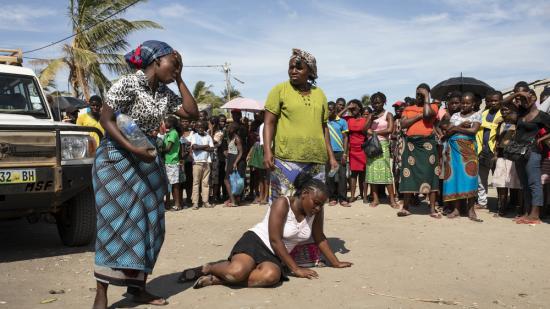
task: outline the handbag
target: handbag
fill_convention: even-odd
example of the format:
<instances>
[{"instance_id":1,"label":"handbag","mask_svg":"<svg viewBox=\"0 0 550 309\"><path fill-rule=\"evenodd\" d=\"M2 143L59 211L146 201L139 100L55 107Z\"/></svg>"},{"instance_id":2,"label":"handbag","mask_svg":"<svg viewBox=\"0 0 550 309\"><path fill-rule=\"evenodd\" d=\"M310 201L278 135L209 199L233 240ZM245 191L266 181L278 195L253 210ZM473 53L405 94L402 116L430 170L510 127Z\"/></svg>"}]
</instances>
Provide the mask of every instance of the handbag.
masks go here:
<instances>
[{"instance_id":1,"label":"handbag","mask_svg":"<svg viewBox=\"0 0 550 309\"><path fill-rule=\"evenodd\" d=\"M521 159L526 160L529 158L531 149L531 143L520 143L514 140L512 140L504 147L503 154L504 158L505 158L512 161L517 161Z\"/></svg>"},{"instance_id":2,"label":"handbag","mask_svg":"<svg viewBox=\"0 0 550 309\"><path fill-rule=\"evenodd\" d=\"M485 168L492 169L495 165L496 161L495 160L495 156L493 152L491 150L484 148L479 154L478 158L480 166L487 167Z\"/></svg>"},{"instance_id":3,"label":"handbag","mask_svg":"<svg viewBox=\"0 0 550 309\"><path fill-rule=\"evenodd\" d=\"M382 155L383 153L382 147L376 133L373 133L371 137L366 140L362 146L363 149L367 156L368 157L377 157Z\"/></svg>"},{"instance_id":4,"label":"handbag","mask_svg":"<svg viewBox=\"0 0 550 309\"><path fill-rule=\"evenodd\" d=\"M289 253L299 267L307 267L305 268L314 267L323 267L325 263L321 261L321 253L319 248L317 244L313 243L303 243L295 246L291 252Z\"/></svg>"}]
</instances>

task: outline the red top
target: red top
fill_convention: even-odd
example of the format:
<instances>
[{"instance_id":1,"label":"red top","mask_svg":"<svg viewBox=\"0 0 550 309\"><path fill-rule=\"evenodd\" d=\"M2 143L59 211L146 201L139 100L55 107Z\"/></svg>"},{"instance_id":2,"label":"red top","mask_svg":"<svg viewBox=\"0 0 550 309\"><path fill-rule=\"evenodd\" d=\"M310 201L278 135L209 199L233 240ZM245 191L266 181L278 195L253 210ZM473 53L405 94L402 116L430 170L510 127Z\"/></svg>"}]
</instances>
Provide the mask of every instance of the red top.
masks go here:
<instances>
[{"instance_id":1,"label":"red top","mask_svg":"<svg viewBox=\"0 0 550 309\"><path fill-rule=\"evenodd\" d=\"M365 136L363 132L363 130L366 124L366 119L362 117L358 117L360 118L349 118L347 119L349 134L349 143L351 147L361 147L361 146L364 142L366 137Z\"/></svg>"},{"instance_id":2,"label":"red top","mask_svg":"<svg viewBox=\"0 0 550 309\"><path fill-rule=\"evenodd\" d=\"M406 135L409 136L419 135L424 136L430 136L433 132L433 127L436 117L434 116L430 121L420 120L411 125L407 130ZM423 114L423 106L419 106L413 105L414 106L409 106L405 108L402 114L402 118L413 118L414 116ZM439 109L436 104L431 104L432 109L434 110L437 115Z\"/></svg>"},{"instance_id":3,"label":"red top","mask_svg":"<svg viewBox=\"0 0 550 309\"><path fill-rule=\"evenodd\" d=\"M542 149L542 157L543 159L550 158L550 147L547 147L543 142ZM548 132L545 128L541 128L536 137L536 139L540 138L548 133Z\"/></svg>"}]
</instances>

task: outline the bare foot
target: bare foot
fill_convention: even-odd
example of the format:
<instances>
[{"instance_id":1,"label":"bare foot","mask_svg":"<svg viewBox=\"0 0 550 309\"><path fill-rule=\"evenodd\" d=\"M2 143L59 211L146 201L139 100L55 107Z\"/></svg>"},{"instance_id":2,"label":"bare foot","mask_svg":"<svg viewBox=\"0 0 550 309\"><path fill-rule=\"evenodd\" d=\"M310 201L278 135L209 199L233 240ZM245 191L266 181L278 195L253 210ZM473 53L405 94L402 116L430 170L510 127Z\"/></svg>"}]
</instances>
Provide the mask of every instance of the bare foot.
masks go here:
<instances>
[{"instance_id":1,"label":"bare foot","mask_svg":"<svg viewBox=\"0 0 550 309\"><path fill-rule=\"evenodd\" d=\"M449 219L453 219L456 218L460 216L460 214L459 210L455 208L451 213L447 214L447 218Z\"/></svg>"},{"instance_id":2,"label":"bare foot","mask_svg":"<svg viewBox=\"0 0 550 309\"><path fill-rule=\"evenodd\" d=\"M397 211L397 216L399 217L403 217L411 215L411 213L406 209L401 209L398 213Z\"/></svg>"},{"instance_id":3,"label":"bare foot","mask_svg":"<svg viewBox=\"0 0 550 309\"><path fill-rule=\"evenodd\" d=\"M370 203L369 206L373 208L377 207L379 205L379 201L374 201Z\"/></svg>"},{"instance_id":4,"label":"bare foot","mask_svg":"<svg viewBox=\"0 0 550 309\"><path fill-rule=\"evenodd\" d=\"M469 219L475 222L483 222L483 220L478 218L474 208L476 207L471 207L468 215Z\"/></svg>"}]
</instances>

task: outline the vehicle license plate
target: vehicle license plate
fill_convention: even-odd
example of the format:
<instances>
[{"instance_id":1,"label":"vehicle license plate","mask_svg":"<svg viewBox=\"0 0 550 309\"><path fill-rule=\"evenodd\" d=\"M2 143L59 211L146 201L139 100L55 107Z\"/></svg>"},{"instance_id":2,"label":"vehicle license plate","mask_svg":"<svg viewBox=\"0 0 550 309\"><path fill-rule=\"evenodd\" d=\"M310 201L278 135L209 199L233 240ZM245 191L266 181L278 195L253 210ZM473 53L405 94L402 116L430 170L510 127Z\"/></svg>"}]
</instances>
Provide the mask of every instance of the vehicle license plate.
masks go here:
<instances>
[{"instance_id":1,"label":"vehicle license plate","mask_svg":"<svg viewBox=\"0 0 550 309\"><path fill-rule=\"evenodd\" d=\"M28 183L32 183L36 182L36 169L2 169L0 172L0 184L9 184Z\"/></svg>"}]
</instances>

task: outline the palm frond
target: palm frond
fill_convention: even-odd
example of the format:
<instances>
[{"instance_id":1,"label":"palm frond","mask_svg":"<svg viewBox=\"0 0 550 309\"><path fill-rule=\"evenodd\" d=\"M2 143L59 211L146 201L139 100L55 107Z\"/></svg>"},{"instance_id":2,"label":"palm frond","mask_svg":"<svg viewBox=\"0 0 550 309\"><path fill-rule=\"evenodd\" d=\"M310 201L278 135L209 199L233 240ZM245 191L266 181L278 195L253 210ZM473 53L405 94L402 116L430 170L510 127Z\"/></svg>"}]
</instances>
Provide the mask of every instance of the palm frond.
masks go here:
<instances>
[{"instance_id":1,"label":"palm frond","mask_svg":"<svg viewBox=\"0 0 550 309\"><path fill-rule=\"evenodd\" d=\"M66 65L66 64L63 58L57 58L59 59L50 60L48 64L46 66L38 75L39 81L41 85L46 86L52 83L52 81L56 79L55 78L57 73L62 67Z\"/></svg>"}]
</instances>

